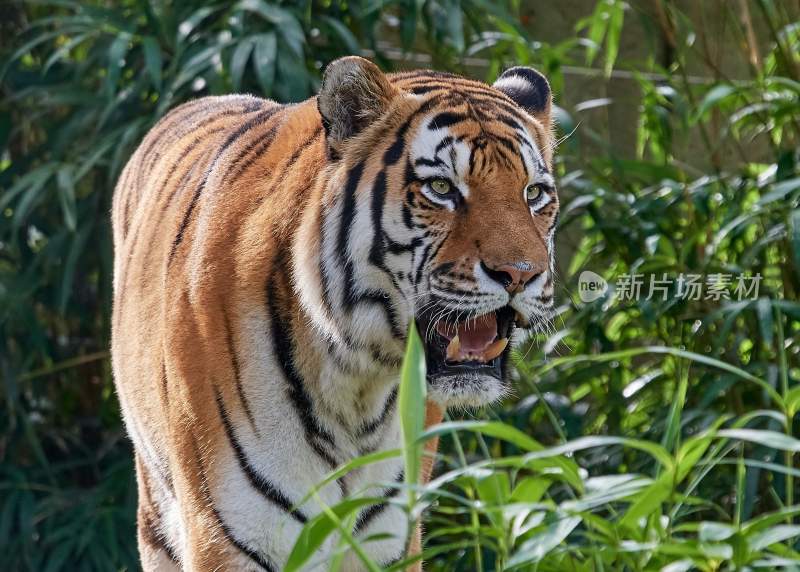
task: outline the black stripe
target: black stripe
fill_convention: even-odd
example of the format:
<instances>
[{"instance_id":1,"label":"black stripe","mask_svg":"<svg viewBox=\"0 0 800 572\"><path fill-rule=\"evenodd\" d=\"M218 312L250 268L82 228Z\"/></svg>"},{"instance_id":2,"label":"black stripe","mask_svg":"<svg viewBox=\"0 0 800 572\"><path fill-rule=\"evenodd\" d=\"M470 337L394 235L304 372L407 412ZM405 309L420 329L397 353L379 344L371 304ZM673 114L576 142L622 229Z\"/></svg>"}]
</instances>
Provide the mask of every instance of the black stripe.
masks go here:
<instances>
[{"instance_id":1,"label":"black stripe","mask_svg":"<svg viewBox=\"0 0 800 572\"><path fill-rule=\"evenodd\" d=\"M155 549L164 551L170 560L179 565L179 560L177 555L172 547L167 541L165 536L156 526L148 514L144 514L139 525L139 532L145 542Z\"/></svg>"},{"instance_id":2,"label":"black stripe","mask_svg":"<svg viewBox=\"0 0 800 572\"><path fill-rule=\"evenodd\" d=\"M166 535L160 526L155 522L154 518L158 520L158 523L163 524L163 517L160 512L158 507L152 500L152 494L149 482L149 468L145 467L141 457L137 455L136 462L142 472L140 483L143 487L144 498L140 500L140 505L138 513L142 521L139 525L139 532L145 540L153 547L164 551L173 562L178 563L179 561L177 555L169 543ZM142 502L145 503L143 507Z\"/></svg>"},{"instance_id":3,"label":"black stripe","mask_svg":"<svg viewBox=\"0 0 800 572\"><path fill-rule=\"evenodd\" d=\"M434 130L449 127L470 119L469 115L448 111L437 114L428 124L428 130Z\"/></svg>"},{"instance_id":4,"label":"black stripe","mask_svg":"<svg viewBox=\"0 0 800 572\"><path fill-rule=\"evenodd\" d=\"M446 147L452 144L454 140L453 136L447 135L438 143L435 149L434 154L436 157L440 151Z\"/></svg>"},{"instance_id":5,"label":"black stripe","mask_svg":"<svg viewBox=\"0 0 800 572\"><path fill-rule=\"evenodd\" d=\"M123 195L119 200L123 202L122 222L122 229L123 241L128 235L130 223L129 215L131 198L133 187L129 187L133 169L132 167L123 172L123 176L118 182L120 191L122 191Z\"/></svg>"},{"instance_id":6,"label":"black stripe","mask_svg":"<svg viewBox=\"0 0 800 572\"><path fill-rule=\"evenodd\" d=\"M244 451L236 436L229 417L224 405L222 397L217 387L214 387L216 402L226 435L234 451L238 464L252 486L267 499L292 516L300 523L307 523L307 517L301 512L293 507L291 502L278 488L262 475L258 473L250 464Z\"/></svg>"},{"instance_id":7,"label":"black stripe","mask_svg":"<svg viewBox=\"0 0 800 572\"><path fill-rule=\"evenodd\" d=\"M175 254L183 239L185 231L189 223L191 215L204 188L213 167L225 151L240 138L259 125L268 119L277 111L281 109L279 105L259 113L243 124L226 138L217 152L214 158L209 164L202 180L195 191L188 206L172 244L167 263L168 267L174 258Z\"/></svg>"},{"instance_id":8,"label":"black stripe","mask_svg":"<svg viewBox=\"0 0 800 572\"><path fill-rule=\"evenodd\" d=\"M228 170L221 179L223 181L233 182L247 170L273 143L276 135L282 124L272 126L263 136L256 138L243 149L240 153L230 164ZM285 108L279 105L275 107L276 112ZM240 166L239 163L249 154L251 155Z\"/></svg>"},{"instance_id":9,"label":"black stripe","mask_svg":"<svg viewBox=\"0 0 800 572\"><path fill-rule=\"evenodd\" d=\"M234 374L236 390L246 416L254 432L258 436L259 432L256 426L255 420L244 390L241 377L240 366L236 349L229 317L227 312L223 310L223 314L226 342L231 359L231 364Z\"/></svg>"},{"instance_id":10,"label":"black stripe","mask_svg":"<svg viewBox=\"0 0 800 572\"><path fill-rule=\"evenodd\" d=\"M163 354L162 352L162 377L161 381L162 391L162 395L165 402L168 406L169 402L168 381L166 370L166 365Z\"/></svg>"},{"instance_id":11,"label":"black stripe","mask_svg":"<svg viewBox=\"0 0 800 572\"><path fill-rule=\"evenodd\" d=\"M519 131L524 132L524 129L520 123L514 118L508 115L499 113L494 116L494 120L504 123L514 129Z\"/></svg>"},{"instance_id":12,"label":"black stripe","mask_svg":"<svg viewBox=\"0 0 800 572\"><path fill-rule=\"evenodd\" d=\"M402 82L417 78L463 79L465 78L452 73L427 69L421 69L417 70L413 70L401 72L398 72L391 74L390 79Z\"/></svg>"},{"instance_id":13,"label":"black stripe","mask_svg":"<svg viewBox=\"0 0 800 572\"><path fill-rule=\"evenodd\" d=\"M228 171L220 178L223 183L231 184L234 182L267 151L274 141L277 133L281 125L274 125L263 135L255 139L238 155L230 165ZM239 163L248 155L250 155L240 166Z\"/></svg>"},{"instance_id":14,"label":"black stripe","mask_svg":"<svg viewBox=\"0 0 800 572\"><path fill-rule=\"evenodd\" d=\"M558 224L560 216L560 210L556 210L553 220L551 224L548 228L546 232L548 236Z\"/></svg>"},{"instance_id":15,"label":"black stripe","mask_svg":"<svg viewBox=\"0 0 800 572\"><path fill-rule=\"evenodd\" d=\"M268 282L267 289L268 310L271 322L271 331L274 354L288 385L288 396L301 422L308 442L314 451L333 468L339 465L335 459L316 442L318 438L327 442L330 447L334 446L333 436L322 426L315 415L312 400L305 389L304 382L295 365L291 326L285 316L282 316L277 299L277 289L275 283L275 274L287 274L285 264L276 259L275 265L275 272Z\"/></svg>"},{"instance_id":16,"label":"black stripe","mask_svg":"<svg viewBox=\"0 0 800 572\"><path fill-rule=\"evenodd\" d=\"M412 87L408 90L412 93L416 95L423 95L430 92L445 89L440 85L421 85L419 86Z\"/></svg>"},{"instance_id":17,"label":"black stripe","mask_svg":"<svg viewBox=\"0 0 800 572\"><path fill-rule=\"evenodd\" d=\"M289 159L286 165L287 169L292 167L306 149L310 146L322 135L324 131L322 127L317 127L312 133L303 143L298 146Z\"/></svg>"},{"instance_id":18,"label":"black stripe","mask_svg":"<svg viewBox=\"0 0 800 572\"><path fill-rule=\"evenodd\" d=\"M210 130L195 138L192 142L181 154L171 167L162 187L157 196L160 197L167 185L172 175L177 169L182 161L199 145L208 141L209 136L227 129L223 126L215 129ZM162 213L168 208L176 194L183 189L186 182L190 179L198 164L202 164L202 161L194 161L190 168L184 174L178 184L174 187L167 200L162 207ZM203 161L211 154L206 152L203 156Z\"/></svg>"},{"instance_id":19,"label":"black stripe","mask_svg":"<svg viewBox=\"0 0 800 572\"><path fill-rule=\"evenodd\" d=\"M440 97L431 97L421 104L406 120L398 129L396 135L395 140L385 152L383 160L386 166L393 165L401 158L405 143L404 138L413 121L417 116L426 112L439 103Z\"/></svg>"},{"instance_id":20,"label":"black stripe","mask_svg":"<svg viewBox=\"0 0 800 572\"><path fill-rule=\"evenodd\" d=\"M373 360L390 368L399 368L402 362L402 355L394 356L384 353L383 348L376 344L370 344L368 349Z\"/></svg>"},{"instance_id":21,"label":"black stripe","mask_svg":"<svg viewBox=\"0 0 800 572\"><path fill-rule=\"evenodd\" d=\"M280 188L283 183L290 172L295 163L306 150L311 147L313 143L317 141L324 132L323 127L318 127L293 153L282 168L282 171L277 181L276 181L258 197L258 205L275 190ZM314 180L310 176L307 180L307 184L303 191L310 187Z\"/></svg>"},{"instance_id":22,"label":"black stripe","mask_svg":"<svg viewBox=\"0 0 800 572\"><path fill-rule=\"evenodd\" d=\"M366 423L364 423L358 432L358 437L364 437L374 432L382 426L392 411L398 395L398 388L394 387L391 391L385 402L381 412L376 418Z\"/></svg>"},{"instance_id":23,"label":"black stripe","mask_svg":"<svg viewBox=\"0 0 800 572\"><path fill-rule=\"evenodd\" d=\"M398 495L400 491L399 485L386 489L383 495L384 501L372 505L363 510L359 515L353 529L354 536L369 526L369 524L383 512L388 508L388 500ZM402 483L404 479L404 473L402 470L396 479L396 483Z\"/></svg>"},{"instance_id":24,"label":"black stripe","mask_svg":"<svg viewBox=\"0 0 800 572\"><path fill-rule=\"evenodd\" d=\"M230 108L224 106L242 102L211 102L200 99L195 102L202 102L204 105L193 105L188 109L173 110L172 114L167 116L152 129L153 132L158 128L163 129L144 151L145 155L149 155L152 150L164 143L163 139L165 135L173 135L173 141L180 139L192 132L222 117L237 115L246 115L260 109L265 101L260 99L254 102L249 102L242 107ZM188 123L188 129L176 132L194 113L205 117L200 122ZM149 161L147 165L143 165L142 171L148 174L160 156L157 152ZM173 118L174 113L174 121L167 121Z\"/></svg>"},{"instance_id":25,"label":"black stripe","mask_svg":"<svg viewBox=\"0 0 800 572\"><path fill-rule=\"evenodd\" d=\"M382 307L387 319L391 334L395 338L402 339L406 335L401 330L398 324L398 317L396 312L391 303L391 301L386 293L373 290L369 290L360 295L358 302L366 301L378 305Z\"/></svg>"},{"instance_id":26,"label":"black stripe","mask_svg":"<svg viewBox=\"0 0 800 572\"><path fill-rule=\"evenodd\" d=\"M422 157L415 160L414 165L416 166L425 165L423 166L435 167L440 166L445 164L440 158L436 157L434 159L422 158Z\"/></svg>"},{"instance_id":27,"label":"black stripe","mask_svg":"<svg viewBox=\"0 0 800 572\"><path fill-rule=\"evenodd\" d=\"M333 309L332 302L331 282L327 271L327 267L325 263L325 246L327 242L327 237L325 223L325 211L321 207L318 212L319 242L319 248L320 252L318 265L321 285L321 300L327 314L333 319L335 316Z\"/></svg>"},{"instance_id":28,"label":"black stripe","mask_svg":"<svg viewBox=\"0 0 800 572\"><path fill-rule=\"evenodd\" d=\"M428 259L433 243L429 242L425 247L422 253L422 255L416 269L415 268L414 283L419 284L422 278L422 274L425 265Z\"/></svg>"},{"instance_id":29,"label":"black stripe","mask_svg":"<svg viewBox=\"0 0 800 572\"><path fill-rule=\"evenodd\" d=\"M343 297L342 303L346 309L350 310L355 302L354 287L354 270L352 261L349 255L349 232L356 213L356 190L364 170L364 163L359 161L348 173L347 180L343 191L343 195L337 240L337 253L344 272Z\"/></svg>"},{"instance_id":30,"label":"black stripe","mask_svg":"<svg viewBox=\"0 0 800 572\"><path fill-rule=\"evenodd\" d=\"M222 531L226 539L234 546L257 564L268 572L277 572L278 568L271 560L270 558L251 548L241 541L237 539L230 528L224 521L219 511L214 504L210 489L208 485L207 478L202 462L200 452L196 442L192 438L192 445L194 450L195 462L200 480L200 492L205 498L206 504L210 509L219 524Z\"/></svg>"},{"instance_id":31,"label":"black stripe","mask_svg":"<svg viewBox=\"0 0 800 572\"><path fill-rule=\"evenodd\" d=\"M453 84L452 82L442 83L421 83L416 85L404 86L404 89L408 89L414 93L419 94L428 93L432 91L444 91L449 98L455 95L467 100L472 104L476 103L486 105L495 113L500 109L519 119L521 113L527 113L514 102L504 94L488 86L473 82ZM487 119L495 119L488 115Z\"/></svg>"}]
</instances>

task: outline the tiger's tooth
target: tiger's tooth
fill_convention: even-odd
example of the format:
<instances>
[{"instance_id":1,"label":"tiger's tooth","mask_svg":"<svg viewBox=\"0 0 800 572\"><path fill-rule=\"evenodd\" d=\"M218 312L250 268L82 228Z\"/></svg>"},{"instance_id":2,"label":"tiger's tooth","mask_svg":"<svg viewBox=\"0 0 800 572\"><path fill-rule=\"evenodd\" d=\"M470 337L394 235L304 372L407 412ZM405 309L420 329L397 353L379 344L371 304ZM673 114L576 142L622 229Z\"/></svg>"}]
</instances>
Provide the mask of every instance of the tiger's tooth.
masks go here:
<instances>
[{"instance_id":1,"label":"tiger's tooth","mask_svg":"<svg viewBox=\"0 0 800 572\"><path fill-rule=\"evenodd\" d=\"M494 342L484 350L482 357L483 361L487 362L492 360L499 356L504 351L508 344L509 340L508 338L501 338Z\"/></svg>"},{"instance_id":2,"label":"tiger's tooth","mask_svg":"<svg viewBox=\"0 0 800 572\"><path fill-rule=\"evenodd\" d=\"M521 327L528 327L530 324L529 320L519 312L517 310L515 317L515 323Z\"/></svg>"},{"instance_id":3,"label":"tiger's tooth","mask_svg":"<svg viewBox=\"0 0 800 572\"><path fill-rule=\"evenodd\" d=\"M458 361L460 356L461 348L460 340L458 335L455 335L451 340L447 347L446 352L446 359L449 361Z\"/></svg>"}]
</instances>

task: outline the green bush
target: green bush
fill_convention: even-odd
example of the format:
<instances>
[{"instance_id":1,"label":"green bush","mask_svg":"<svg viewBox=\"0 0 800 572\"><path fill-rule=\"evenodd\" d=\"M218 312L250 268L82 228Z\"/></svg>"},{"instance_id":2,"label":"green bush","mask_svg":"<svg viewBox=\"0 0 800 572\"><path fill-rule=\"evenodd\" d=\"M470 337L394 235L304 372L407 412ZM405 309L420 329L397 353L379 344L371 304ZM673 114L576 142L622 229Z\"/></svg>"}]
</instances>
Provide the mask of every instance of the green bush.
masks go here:
<instances>
[{"instance_id":1,"label":"green bush","mask_svg":"<svg viewBox=\"0 0 800 572\"><path fill-rule=\"evenodd\" d=\"M532 39L547 23L524 23L531 9L523 4L468 1L326 2L149 2L124 0L9 4L0 7L0 315L4 415L0 420L0 567L5 570L138 569L134 525L135 493L130 447L120 424L108 363L111 251L108 215L113 182L138 141L158 118L180 101L206 94L244 90L290 102L313 94L324 62L368 48L382 66L391 70L396 49L431 55L431 65L492 79L505 64L534 64L547 73L557 94L560 147L557 155L562 205L559 252L561 304L551 325L516 352L515 397L433 430L442 436L438 478L417 491L408 513L425 512L427 570L693 570L800 569L797 414L800 409L800 167L800 18L788 4L764 0L695 6L683 13L669 0L658 0L651 5L606 0L584 7L568 36L554 43ZM757 297L738 300L732 282L717 299L684 300L671 284L669 294L631 302L609 293L587 304L577 295L582 271L595 271L619 291L623 275L762 276ZM566 88L573 72L595 77L610 89L623 80L637 96L631 150L608 144L618 125L600 129L590 116L608 100L581 101ZM650 44L632 56L624 47L626 32L638 24L664 45ZM319 519L315 535L335 528L360 501L352 501ZM734 46L743 62L735 79L728 78L716 55ZM712 21L726 23L715 37L707 33ZM407 431L409 448L418 433Z\"/></svg>"}]
</instances>

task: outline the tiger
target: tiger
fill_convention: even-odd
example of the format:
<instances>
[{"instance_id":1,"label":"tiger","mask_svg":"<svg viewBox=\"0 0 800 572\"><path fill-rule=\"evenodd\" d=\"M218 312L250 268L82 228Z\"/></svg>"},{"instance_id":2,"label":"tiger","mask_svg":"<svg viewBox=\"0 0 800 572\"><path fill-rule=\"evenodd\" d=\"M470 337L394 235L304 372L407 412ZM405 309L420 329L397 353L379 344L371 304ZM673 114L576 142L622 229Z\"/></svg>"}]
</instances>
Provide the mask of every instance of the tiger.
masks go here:
<instances>
[{"instance_id":1,"label":"tiger","mask_svg":"<svg viewBox=\"0 0 800 572\"><path fill-rule=\"evenodd\" d=\"M421 570L421 526L408 527L402 458L394 456L352 470L308 495L333 470L360 456L402 447L397 386L411 323L421 335L427 374L426 427L440 422L448 408L481 408L510 394L510 348L552 315L554 247L558 202L553 167L552 93L547 78L531 67L511 67L492 84L431 70L385 73L367 59L349 55L326 66L317 95L300 103L283 104L249 95L204 96L174 108L147 133L120 174L112 199L113 254L112 370L126 430L133 443L138 497L137 544L144 571L281 570L302 528L326 507L359 494L380 501L361 508L353 521L352 536L375 563L385 566L418 556L410 569ZM363 570L362 559L332 535L310 556L309 570L343 557L343 571ZM437 442L428 440L419 479L429 483Z\"/></svg>"}]
</instances>

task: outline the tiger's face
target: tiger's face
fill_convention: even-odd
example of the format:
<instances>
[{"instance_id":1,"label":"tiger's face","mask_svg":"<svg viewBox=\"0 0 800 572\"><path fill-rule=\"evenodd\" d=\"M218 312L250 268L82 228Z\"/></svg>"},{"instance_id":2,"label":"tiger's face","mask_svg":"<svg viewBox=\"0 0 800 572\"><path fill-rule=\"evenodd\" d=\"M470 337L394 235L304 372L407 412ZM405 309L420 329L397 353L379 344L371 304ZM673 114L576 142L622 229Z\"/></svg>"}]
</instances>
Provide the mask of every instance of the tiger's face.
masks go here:
<instances>
[{"instance_id":1,"label":"tiger's face","mask_svg":"<svg viewBox=\"0 0 800 572\"><path fill-rule=\"evenodd\" d=\"M352 270L372 300L383 299L384 321L395 322L388 327L369 327L363 319L354 329L374 340L400 334L411 319L415 319L424 343L430 396L446 405L481 405L497 399L507 392L505 376L514 328L537 328L548 321L553 303L553 237L558 215L558 199L551 170L550 91L545 79L531 68L511 68L492 87L455 76L422 71L386 77L370 64L368 81L361 78L360 91L368 84L381 101L372 123L363 127L356 142L333 147L336 159L360 171L357 184L362 193L356 197L349 240ZM371 211L359 217L360 204Z\"/></svg>"}]
</instances>

